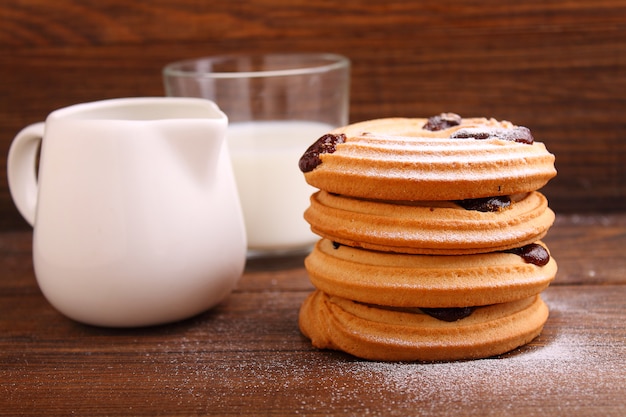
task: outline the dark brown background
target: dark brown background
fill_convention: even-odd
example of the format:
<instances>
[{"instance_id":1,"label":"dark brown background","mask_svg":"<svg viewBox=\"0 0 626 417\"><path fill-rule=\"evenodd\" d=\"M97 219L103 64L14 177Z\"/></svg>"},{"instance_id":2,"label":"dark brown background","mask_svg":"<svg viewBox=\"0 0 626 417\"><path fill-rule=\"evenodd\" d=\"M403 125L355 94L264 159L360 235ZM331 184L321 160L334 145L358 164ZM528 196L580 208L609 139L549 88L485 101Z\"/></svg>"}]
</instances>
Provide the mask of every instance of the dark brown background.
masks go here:
<instances>
[{"instance_id":1,"label":"dark brown background","mask_svg":"<svg viewBox=\"0 0 626 417\"><path fill-rule=\"evenodd\" d=\"M490 116L531 127L537 141L543 141L557 157L558 176L544 190L556 212L622 211L626 210L626 126L626 2L620 0L448 1L391 1L345 0L341 1L303 0L206 1L194 0L4 0L0 5L0 207L0 230L27 229L10 199L6 178L6 157L11 139L24 125L41 120L56 108L81 102L124 96L163 95L160 69L169 61L206 55L247 52L323 51L344 54L352 60L351 121L388 116L427 116L449 110L465 116Z\"/></svg>"}]
</instances>

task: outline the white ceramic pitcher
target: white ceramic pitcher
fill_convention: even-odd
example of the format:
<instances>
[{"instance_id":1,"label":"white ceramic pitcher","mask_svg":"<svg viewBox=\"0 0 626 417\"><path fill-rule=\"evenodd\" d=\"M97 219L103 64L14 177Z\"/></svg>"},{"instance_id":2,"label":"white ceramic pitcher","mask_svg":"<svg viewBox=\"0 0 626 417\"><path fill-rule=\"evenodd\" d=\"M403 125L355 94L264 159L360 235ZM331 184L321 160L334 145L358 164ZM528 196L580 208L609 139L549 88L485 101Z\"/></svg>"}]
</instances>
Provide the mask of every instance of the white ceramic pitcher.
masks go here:
<instances>
[{"instance_id":1,"label":"white ceramic pitcher","mask_svg":"<svg viewBox=\"0 0 626 417\"><path fill-rule=\"evenodd\" d=\"M27 126L14 139L8 156L8 176L11 194L20 213L34 227L33 258L36 277L43 294L56 309L74 320L93 325L119 327L155 325L187 318L213 307L229 294L242 274L246 255L246 240L241 211L225 139L227 118L213 102L201 99L156 97L115 99L75 105L52 112L44 122ZM41 148L38 176L34 170L39 144Z\"/></svg>"}]
</instances>

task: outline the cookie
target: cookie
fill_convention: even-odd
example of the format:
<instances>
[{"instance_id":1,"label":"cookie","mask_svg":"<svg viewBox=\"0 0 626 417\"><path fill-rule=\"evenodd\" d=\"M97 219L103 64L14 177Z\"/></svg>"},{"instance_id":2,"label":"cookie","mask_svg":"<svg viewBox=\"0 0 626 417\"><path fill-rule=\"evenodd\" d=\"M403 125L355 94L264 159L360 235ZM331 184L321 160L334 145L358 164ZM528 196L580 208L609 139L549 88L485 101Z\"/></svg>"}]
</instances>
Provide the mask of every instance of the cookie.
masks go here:
<instances>
[{"instance_id":1,"label":"cookie","mask_svg":"<svg viewBox=\"0 0 626 417\"><path fill-rule=\"evenodd\" d=\"M299 164L307 182L315 187L332 193L360 198L403 201L458 200L518 194L538 190L556 175L553 156L541 142L535 142L528 129L505 122L482 118L459 119L457 124L445 123L441 129L429 130L432 119L410 118L384 118L354 124L337 129L322 137L304 153Z\"/></svg>"},{"instance_id":2,"label":"cookie","mask_svg":"<svg viewBox=\"0 0 626 417\"><path fill-rule=\"evenodd\" d=\"M556 275L557 265L543 243L522 247L529 251L533 246L537 252L533 258L510 252L497 252L482 254L450 256L442 255L418 255L377 252L340 245L323 238L305 260L305 267L314 286L329 294L361 302L394 307L430 307L435 308L476 306L508 302L536 295L546 288Z\"/></svg>"},{"instance_id":3,"label":"cookie","mask_svg":"<svg viewBox=\"0 0 626 417\"><path fill-rule=\"evenodd\" d=\"M469 206L479 202L473 201L432 201L400 202L358 199L330 193L322 190L312 195L304 217L310 225L313 232L323 237L345 245L381 251L422 254L466 254L498 251L526 245L543 238L556 218L544 195L536 191L496 200L497 204L507 204L485 212Z\"/></svg>"},{"instance_id":4,"label":"cookie","mask_svg":"<svg viewBox=\"0 0 626 417\"><path fill-rule=\"evenodd\" d=\"M298 320L302 332L318 348L340 350L365 359L391 361L426 361L472 359L501 354L527 343L540 333L548 317L548 308L539 296L555 277L558 267L542 240L556 218L544 195L537 191L556 175L553 155L524 127L493 119L461 117L451 112L428 118L390 118L367 121L339 128L318 139L298 161L307 182L320 190L312 195L304 218L321 238L304 263L315 290L302 305Z\"/></svg>"},{"instance_id":5,"label":"cookie","mask_svg":"<svg viewBox=\"0 0 626 417\"><path fill-rule=\"evenodd\" d=\"M539 335L548 317L548 308L539 295L515 301L476 308L469 316L453 321L439 320L417 309L391 309L373 305L363 304L316 290L305 301L300 309L299 320L300 329L316 348L339 350L360 358L378 361L447 361L483 358L505 353L529 342Z\"/></svg>"}]
</instances>

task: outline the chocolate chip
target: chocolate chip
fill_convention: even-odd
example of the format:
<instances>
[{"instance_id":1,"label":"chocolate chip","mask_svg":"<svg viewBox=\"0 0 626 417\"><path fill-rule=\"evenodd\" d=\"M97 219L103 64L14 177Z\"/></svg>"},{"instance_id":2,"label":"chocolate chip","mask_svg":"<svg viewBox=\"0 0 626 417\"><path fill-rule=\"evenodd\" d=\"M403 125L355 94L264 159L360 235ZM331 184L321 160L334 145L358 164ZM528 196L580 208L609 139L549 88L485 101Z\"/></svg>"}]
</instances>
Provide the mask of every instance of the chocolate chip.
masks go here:
<instances>
[{"instance_id":1,"label":"chocolate chip","mask_svg":"<svg viewBox=\"0 0 626 417\"><path fill-rule=\"evenodd\" d=\"M483 140L495 137L495 131L491 131L481 130L478 128L464 128L466 129L461 129L453 133L450 137L454 139L472 139Z\"/></svg>"},{"instance_id":2,"label":"chocolate chip","mask_svg":"<svg viewBox=\"0 0 626 417\"><path fill-rule=\"evenodd\" d=\"M326 134L321 137L307 149L299 161L299 168L304 173L311 171L317 167L322 161L319 155L326 153L334 153L336 150L336 145L345 142L346 136L343 134Z\"/></svg>"},{"instance_id":3,"label":"chocolate chip","mask_svg":"<svg viewBox=\"0 0 626 417\"><path fill-rule=\"evenodd\" d=\"M479 140L492 139L498 139L527 144L532 144L534 139L529 129L522 126L517 126L511 129L501 128L477 127L460 129L453 133L449 138L456 139L475 139Z\"/></svg>"},{"instance_id":4,"label":"chocolate chip","mask_svg":"<svg viewBox=\"0 0 626 417\"><path fill-rule=\"evenodd\" d=\"M420 308L424 313L432 317L442 321L451 322L457 321L466 317L472 314L476 307L455 307L451 308Z\"/></svg>"},{"instance_id":5,"label":"chocolate chip","mask_svg":"<svg viewBox=\"0 0 626 417\"><path fill-rule=\"evenodd\" d=\"M437 131L460 125L463 119L458 115L454 113L442 113L439 115L433 116L429 118L427 122L423 127L423 129L431 131Z\"/></svg>"},{"instance_id":6,"label":"chocolate chip","mask_svg":"<svg viewBox=\"0 0 626 417\"><path fill-rule=\"evenodd\" d=\"M510 197L506 196L497 196L495 197L491 197L472 199L459 200L455 202L462 207L467 210L471 210L483 212L497 212L509 207L511 205L511 201Z\"/></svg>"},{"instance_id":7,"label":"chocolate chip","mask_svg":"<svg viewBox=\"0 0 626 417\"><path fill-rule=\"evenodd\" d=\"M539 266L543 266L547 264L550 260L550 256L547 250L542 246L535 243L525 245L525 246L504 251L506 253L510 253L515 254L522 257L522 258L526 263L530 263Z\"/></svg>"}]
</instances>

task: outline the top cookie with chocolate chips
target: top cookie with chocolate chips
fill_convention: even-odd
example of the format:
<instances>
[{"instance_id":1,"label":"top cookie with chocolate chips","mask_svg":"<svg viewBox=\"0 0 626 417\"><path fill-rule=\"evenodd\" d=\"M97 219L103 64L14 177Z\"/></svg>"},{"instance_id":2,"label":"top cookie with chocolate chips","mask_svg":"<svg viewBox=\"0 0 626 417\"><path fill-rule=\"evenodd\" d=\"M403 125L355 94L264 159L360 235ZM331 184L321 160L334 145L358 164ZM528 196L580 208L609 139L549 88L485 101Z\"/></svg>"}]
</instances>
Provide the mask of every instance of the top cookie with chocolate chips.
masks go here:
<instances>
[{"instance_id":1,"label":"top cookie with chocolate chips","mask_svg":"<svg viewBox=\"0 0 626 417\"><path fill-rule=\"evenodd\" d=\"M466 200L531 192L541 188L557 174L554 165L554 155L548 152L544 144L535 140L529 129L508 122L485 118L463 118L453 113L445 113L429 118L383 118L353 124L334 130L321 138L301 157L300 166L309 185L331 193L360 198L399 201L446 200Z\"/></svg>"}]
</instances>

